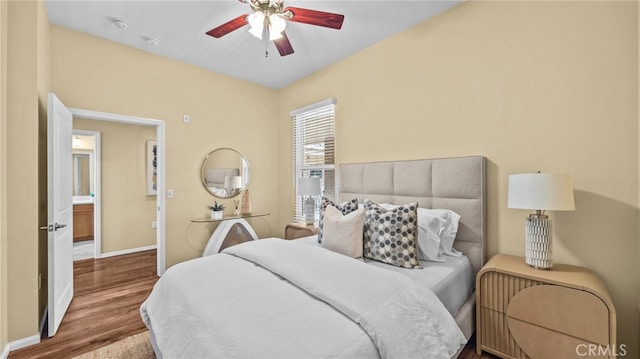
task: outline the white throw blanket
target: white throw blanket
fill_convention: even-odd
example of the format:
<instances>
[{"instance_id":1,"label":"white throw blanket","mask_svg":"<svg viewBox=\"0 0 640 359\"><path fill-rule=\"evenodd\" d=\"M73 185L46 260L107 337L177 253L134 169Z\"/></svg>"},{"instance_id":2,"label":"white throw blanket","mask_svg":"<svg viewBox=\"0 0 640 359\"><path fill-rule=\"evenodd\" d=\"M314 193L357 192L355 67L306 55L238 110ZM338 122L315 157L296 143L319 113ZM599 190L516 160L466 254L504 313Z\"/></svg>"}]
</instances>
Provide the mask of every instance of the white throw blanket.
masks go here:
<instances>
[{"instance_id":1,"label":"white throw blanket","mask_svg":"<svg viewBox=\"0 0 640 359\"><path fill-rule=\"evenodd\" d=\"M295 358L355 357L410 358L450 358L465 341L464 336L440 301L430 290L401 274L374 267L348 257L317 247L291 241L270 239L249 242L228 248L221 254L193 260L172 267L165 273L140 309L146 325L153 328L158 346L164 358L190 358L194 357L221 358Z\"/></svg>"}]
</instances>

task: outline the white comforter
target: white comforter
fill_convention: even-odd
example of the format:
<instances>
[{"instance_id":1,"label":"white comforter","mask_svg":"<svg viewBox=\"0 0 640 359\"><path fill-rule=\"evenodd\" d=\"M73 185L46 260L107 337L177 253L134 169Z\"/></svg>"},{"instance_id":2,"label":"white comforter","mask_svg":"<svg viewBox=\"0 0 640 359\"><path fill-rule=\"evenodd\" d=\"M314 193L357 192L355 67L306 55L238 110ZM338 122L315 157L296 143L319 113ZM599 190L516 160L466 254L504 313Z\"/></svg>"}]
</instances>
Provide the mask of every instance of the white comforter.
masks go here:
<instances>
[{"instance_id":1,"label":"white comforter","mask_svg":"<svg viewBox=\"0 0 640 359\"><path fill-rule=\"evenodd\" d=\"M450 358L465 341L464 336L440 301L429 289L398 273L374 267L348 257L302 243L277 239L267 239L246 243L228 248L221 254L196 259L173 266L162 276L141 308L142 320L153 330L162 358L444 358Z\"/></svg>"}]
</instances>

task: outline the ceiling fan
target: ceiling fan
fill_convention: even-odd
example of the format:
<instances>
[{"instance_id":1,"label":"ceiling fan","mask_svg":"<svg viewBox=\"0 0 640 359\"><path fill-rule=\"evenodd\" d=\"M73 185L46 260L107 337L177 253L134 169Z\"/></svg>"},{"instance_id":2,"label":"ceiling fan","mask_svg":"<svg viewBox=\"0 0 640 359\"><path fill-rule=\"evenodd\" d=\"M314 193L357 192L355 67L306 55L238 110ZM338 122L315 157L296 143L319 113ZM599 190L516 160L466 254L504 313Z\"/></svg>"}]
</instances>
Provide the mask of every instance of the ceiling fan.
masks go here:
<instances>
[{"instance_id":1,"label":"ceiling fan","mask_svg":"<svg viewBox=\"0 0 640 359\"><path fill-rule=\"evenodd\" d=\"M250 25L250 33L255 36L266 41L273 41L281 56L286 56L294 53L292 46L285 32L286 21L290 21L325 27L340 30L344 19L344 15L294 7L284 7L283 0L237 0L243 3L249 3L253 13L239 16L205 33L215 38L219 38L248 24Z\"/></svg>"}]
</instances>

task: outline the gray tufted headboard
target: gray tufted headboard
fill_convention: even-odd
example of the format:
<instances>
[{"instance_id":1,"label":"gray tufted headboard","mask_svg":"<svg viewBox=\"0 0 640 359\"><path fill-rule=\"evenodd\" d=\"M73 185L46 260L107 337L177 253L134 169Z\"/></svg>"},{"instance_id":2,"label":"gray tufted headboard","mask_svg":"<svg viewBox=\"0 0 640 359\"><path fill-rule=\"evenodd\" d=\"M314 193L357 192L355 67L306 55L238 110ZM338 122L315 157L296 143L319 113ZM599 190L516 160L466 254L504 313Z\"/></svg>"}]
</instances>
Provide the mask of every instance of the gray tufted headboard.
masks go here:
<instances>
[{"instance_id":1,"label":"gray tufted headboard","mask_svg":"<svg viewBox=\"0 0 640 359\"><path fill-rule=\"evenodd\" d=\"M367 199L377 203L388 203L400 205L415 201L423 208L440 208L451 209L461 216L454 247L464 253L470 259L475 275L485 263L486 225L486 158L482 156L452 158L345 164L339 165L339 201L345 201L357 197L360 203Z\"/></svg>"}]
</instances>

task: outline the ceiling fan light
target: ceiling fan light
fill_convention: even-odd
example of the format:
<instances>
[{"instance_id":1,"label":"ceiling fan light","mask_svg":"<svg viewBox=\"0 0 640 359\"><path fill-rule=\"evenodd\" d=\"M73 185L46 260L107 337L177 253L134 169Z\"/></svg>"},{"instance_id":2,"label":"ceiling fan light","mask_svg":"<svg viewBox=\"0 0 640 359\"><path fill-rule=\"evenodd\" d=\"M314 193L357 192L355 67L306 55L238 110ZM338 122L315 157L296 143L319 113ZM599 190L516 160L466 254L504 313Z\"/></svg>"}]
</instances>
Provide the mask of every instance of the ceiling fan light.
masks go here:
<instances>
[{"instance_id":1,"label":"ceiling fan light","mask_svg":"<svg viewBox=\"0 0 640 359\"><path fill-rule=\"evenodd\" d=\"M248 32L259 39L262 39L262 34L263 30L262 26L257 26L255 27L251 27Z\"/></svg>"},{"instance_id":2,"label":"ceiling fan light","mask_svg":"<svg viewBox=\"0 0 640 359\"><path fill-rule=\"evenodd\" d=\"M272 41L280 39L283 37L281 32L276 32L270 31L269 34L269 40Z\"/></svg>"},{"instance_id":3,"label":"ceiling fan light","mask_svg":"<svg viewBox=\"0 0 640 359\"><path fill-rule=\"evenodd\" d=\"M246 18L250 26L249 33L262 40L262 36L264 25L264 21L265 17L262 12L256 12L251 14Z\"/></svg>"},{"instance_id":4,"label":"ceiling fan light","mask_svg":"<svg viewBox=\"0 0 640 359\"><path fill-rule=\"evenodd\" d=\"M270 28L270 32L273 33L277 33L279 34L285 30L286 25L286 21L280 16L276 14L271 14L269 17Z\"/></svg>"},{"instance_id":5,"label":"ceiling fan light","mask_svg":"<svg viewBox=\"0 0 640 359\"><path fill-rule=\"evenodd\" d=\"M265 17L264 13L260 11L257 11L253 13L249 15L248 14L247 20L250 26L253 27L260 26L261 28L264 24L264 21Z\"/></svg>"}]
</instances>

